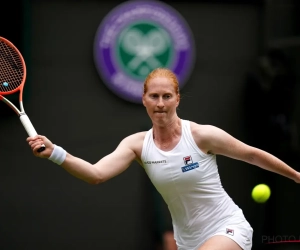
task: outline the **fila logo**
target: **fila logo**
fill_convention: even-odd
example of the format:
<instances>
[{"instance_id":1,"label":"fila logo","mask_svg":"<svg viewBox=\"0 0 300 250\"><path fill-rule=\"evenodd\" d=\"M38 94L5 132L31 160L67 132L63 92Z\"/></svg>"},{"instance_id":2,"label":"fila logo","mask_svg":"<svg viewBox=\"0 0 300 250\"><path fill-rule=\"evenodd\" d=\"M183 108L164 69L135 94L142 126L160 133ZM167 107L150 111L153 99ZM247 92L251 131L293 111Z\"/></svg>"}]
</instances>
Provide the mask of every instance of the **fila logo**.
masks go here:
<instances>
[{"instance_id":1,"label":"fila logo","mask_svg":"<svg viewBox=\"0 0 300 250\"><path fill-rule=\"evenodd\" d=\"M226 234L233 236L234 236L234 230L232 229L226 228Z\"/></svg>"},{"instance_id":2,"label":"fila logo","mask_svg":"<svg viewBox=\"0 0 300 250\"><path fill-rule=\"evenodd\" d=\"M183 157L183 159L185 166L181 167L183 173L184 172L185 172L198 168L199 166L198 162L193 163L192 157L190 156L185 156L187 157Z\"/></svg>"},{"instance_id":3,"label":"fila logo","mask_svg":"<svg viewBox=\"0 0 300 250\"><path fill-rule=\"evenodd\" d=\"M183 157L183 160L185 165L189 165L189 164L193 163L192 157L190 156L185 156L187 157Z\"/></svg>"}]
</instances>

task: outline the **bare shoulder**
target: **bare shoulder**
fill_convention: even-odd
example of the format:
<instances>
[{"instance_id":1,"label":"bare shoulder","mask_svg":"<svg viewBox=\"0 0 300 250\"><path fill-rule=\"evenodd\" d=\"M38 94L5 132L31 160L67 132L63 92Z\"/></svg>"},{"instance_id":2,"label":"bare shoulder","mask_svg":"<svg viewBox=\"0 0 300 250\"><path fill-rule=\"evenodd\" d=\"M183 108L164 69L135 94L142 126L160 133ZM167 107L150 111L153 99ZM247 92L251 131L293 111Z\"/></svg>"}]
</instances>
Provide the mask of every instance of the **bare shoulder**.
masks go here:
<instances>
[{"instance_id":1,"label":"bare shoulder","mask_svg":"<svg viewBox=\"0 0 300 250\"><path fill-rule=\"evenodd\" d=\"M217 127L213 126L214 125L199 124L194 122L190 122L190 126L191 130L193 136L197 138L200 137L204 138L211 133L215 131L216 131Z\"/></svg>"},{"instance_id":2,"label":"bare shoulder","mask_svg":"<svg viewBox=\"0 0 300 250\"><path fill-rule=\"evenodd\" d=\"M144 139L147 132L148 131L142 131L144 132L140 132L132 134L124 138L122 142L124 144L135 152L138 157L139 157L142 150L143 144Z\"/></svg>"},{"instance_id":3,"label":"bare shoulder","mask_svg":"<svg viewBox=\"0 0 300 250\"><path fill-rule=\"evenodd\" d=\"M208 153L207 143L209 139L210 139L212 134L217 133L218 128L212 125L200 124L194 122L190 122L190 126L192 135L194 140L198 146L204 153Z\"/></svg>"},{"instance_id":4,"label":"bare shoulder","mask_svg":"<svg viewBox=\"0 0 300 250\"><path fill-rule=\"evenodd\" d=\"M144 132L140 132L132 134L126 137L122 140L121 144L126 146L126 147L130 149L134 152L136 156L135 160L141 165L142 165L141 160L141 156L143 145L144 139L146 135L147 131L142 131Z\"/></svg>"},{"instance_id":5,"label":"bare shoulder","mask_svg":"<svg viewBox=\"0 0 300 250\"><path fill-rule=\"evenodd\" d=\"M212 154L220 154L234 158L234 157L238 158L241 156L235 152L241 152L241 149L243 149L243 152L249 151L249 146L235 138L225 131L224 130L212 125L200 125L195 123L191 123L191 127L192 135L196 143L200 149L204 152ZM232 151L235 151L233 155Z\"/></svg>"}]
</instances>

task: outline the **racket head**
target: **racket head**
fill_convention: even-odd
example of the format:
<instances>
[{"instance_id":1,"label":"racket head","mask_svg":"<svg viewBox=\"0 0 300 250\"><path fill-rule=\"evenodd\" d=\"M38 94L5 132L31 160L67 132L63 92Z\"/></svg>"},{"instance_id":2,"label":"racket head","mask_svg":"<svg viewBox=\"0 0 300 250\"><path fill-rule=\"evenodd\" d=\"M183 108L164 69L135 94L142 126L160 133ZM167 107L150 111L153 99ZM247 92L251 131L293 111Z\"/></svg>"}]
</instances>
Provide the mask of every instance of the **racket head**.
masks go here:
<instances>
[{"instance_id":1,"label":"racket head","mask_svg":"<svg viewBox=\"0 0 300 250\"><path fill-rule=\"evenodd\" d=\"M20 90L20 102L22 98L22 93L26 78L27 71L26 70L26 65L24 59L22 55L15 45L8 40L0 36L0 95L9 95L14 93Z\"/></svg>"}]
</instances>

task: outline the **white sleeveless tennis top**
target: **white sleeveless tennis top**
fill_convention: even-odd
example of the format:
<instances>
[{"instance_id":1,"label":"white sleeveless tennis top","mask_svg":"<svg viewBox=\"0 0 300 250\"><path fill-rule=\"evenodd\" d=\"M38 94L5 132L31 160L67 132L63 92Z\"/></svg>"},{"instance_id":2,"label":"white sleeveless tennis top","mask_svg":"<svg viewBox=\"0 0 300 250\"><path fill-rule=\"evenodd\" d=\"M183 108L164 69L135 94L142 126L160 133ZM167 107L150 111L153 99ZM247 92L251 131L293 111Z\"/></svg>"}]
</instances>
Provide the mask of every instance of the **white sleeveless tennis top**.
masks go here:
<instances>
[{"instance_id":1,"label":"white sleeveless tennis top","mask_svg":"<svg viewBox=\"0 0 300 250\"><path fill-rule=\"evenodd\" d=\"M145 170L150 179L167 204L171 214L174 231L174 235L176 242L180 249L193 249L207 236L207 232L213 232L212 229L231 216L240 209L232 200L223 188L219 177L218 168L216 161L216 156L203 153L196 144L192 136L190 126L190 122L186 120L181 120L182 126L182 135L178 144L171 150L166 152L159 149L154 143L152 129L147 132L144 140L141 158Z\"/></svg>"}]
</instances>

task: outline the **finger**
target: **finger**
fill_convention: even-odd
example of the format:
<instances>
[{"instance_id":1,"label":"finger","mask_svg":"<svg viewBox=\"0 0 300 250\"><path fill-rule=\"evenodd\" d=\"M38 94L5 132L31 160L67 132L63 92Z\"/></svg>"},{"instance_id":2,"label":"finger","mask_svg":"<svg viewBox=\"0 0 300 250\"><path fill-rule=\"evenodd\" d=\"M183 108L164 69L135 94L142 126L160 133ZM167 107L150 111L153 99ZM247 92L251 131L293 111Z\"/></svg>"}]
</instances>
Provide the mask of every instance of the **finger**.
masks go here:
<instances>
[{"instance_id":1,"label":"finger","mask_svg":"<svg viewBox=\"0 0 300 250\"><path fill-rule=\"evenodd\" d=\"M34 136L28 137L27 140L43 139L42 140L46 137L41 135L36 135Z\"/></svg>"},{"instance_id":2,"label":"finger","mask_svg":"<svg viewBox=\"0 0 300 250\"><path fill-rule=\"evenodd\" d=\"M31 145L31 147L34 151L34 147L35 149L38 145L39 147L44 143L40 142L33 142Z\"/></svg>"},{"instance_id":3,"label":"finger","mask_svg":"<svg viewBox=\"0 0 300 250\"><path fill-rule=\"evenodd\" d=\"M27 138L26 141L28 141L28 142L33 140L42 139L43 139L41 136L37 135L36 136L32 136Z\"/></svg>"},{"instance_id":4,"label":"finger","mask_svg":"<svg viewBox=\"0 0 300 250\"><path fill-rule=\"evenodd\" d=\"M30 147L31 146L35 143L38 143L43 144L44 143L43 140L39 139L35 140L33 140L29 142Z\"/></svg>"},{"instance_id":5,"label":"finger","mask_svg":"<svg viewBox=\"0 0 300 250\"><path fill-rule=\"evenodd\" d=\"M34 154L40 154L43 152L38 152L38 151L41 147L43 145L40 144L38 145L36 145L33 149Z\"/></svg>"}]
</instances>

